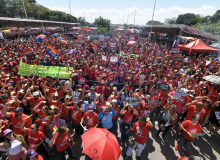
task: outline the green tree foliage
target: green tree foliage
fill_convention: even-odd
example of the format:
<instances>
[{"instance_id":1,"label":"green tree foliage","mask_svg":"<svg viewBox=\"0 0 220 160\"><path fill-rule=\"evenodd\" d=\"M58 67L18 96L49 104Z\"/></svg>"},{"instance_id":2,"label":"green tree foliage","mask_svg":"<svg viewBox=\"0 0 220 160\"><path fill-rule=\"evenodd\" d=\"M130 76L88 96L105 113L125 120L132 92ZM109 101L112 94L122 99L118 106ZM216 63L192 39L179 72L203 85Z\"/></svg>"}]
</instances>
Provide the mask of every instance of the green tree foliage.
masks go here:
<instances>
[{"instance_id":1,"label":"green tree foliage","mask_svg":"<svg viewBox=\"0 0 220 160\"><path fill-rule=\"evenodd\" d=\"M165 18L165 19L164 23L167 24L176 24L176 18L174 17L170 18Z\"/></svg>"},{"instance_id":2,"label":"green tree foliage","mask_svg":"<svg viewBox=\"0 0 220 160\"><path fill-rule=\"evenodd\" d=\"M106 28L107 31L110 31L111 28L110 27L111 21L107 19L104 19L104 18L100 16L99 18L96 18L93 24L95 24L99 27L97 28Z\"/></svg>"},{"instance_id":3,"label":"green tree foliage","mask_svg":"<svg viewBox=\"0 0 220 160\"><path fill-rule=\"evenodd\" d=\"M210 19L212 23L216 23L216 22L220 21L220 8L219 11L218 9L212 17L210 17Z\"/></svg>"},{"instance_id":4,"label":"green tree foliage","mask_svg":"<svg viewBox=\"0 0 220 160\"><path fill-rule=\"evenodd\" d=\"M184 24L189 26L197 24L198 20L200 19L200 15L198 15L191 13L185 13L187 14L182 14L177 17L176 23L179 24Z\"/></svg>"},{"instance_id":5,"label":"green tree foliage","mask_svg":"<svg viewBox=\"0 0 220 160\"><path fill-rule=\"evenodd\" d=\"M60 11L56 11L48 9L48 8L38 4L36 4L36 0L24 0L24 2L28 17L31 19L36 19L54 21L58 21L75 23L78 21L77 18L71 15ZM22 0L0 0L0 17L8 17L17 18L15 17L22 18L26 18L23 7L22 2Z\"/></svg>"},{"instance_id":6,"label":"green tree foliage","mask_svg":"<svg viewBox=\"0 0 220 160\"><path fill-rule=\"evenodd\" d=\"M82 24L80 25L83 26L88 26L89 23L85 21L84 17L79 17L78 19L78 23Z\"/></svg>"},{"instance_id":7,"label":"green tree foliage","mask_svg":"<svg viewBox=\"0 0 220 160\"><path fill-rule=\"evenodd\" d=\"M159 21L153 21L153 25L161 25L164 24ZM151 25L152 20L151 20L147 22L146 25Z\"/></svg>"}]
</instances>

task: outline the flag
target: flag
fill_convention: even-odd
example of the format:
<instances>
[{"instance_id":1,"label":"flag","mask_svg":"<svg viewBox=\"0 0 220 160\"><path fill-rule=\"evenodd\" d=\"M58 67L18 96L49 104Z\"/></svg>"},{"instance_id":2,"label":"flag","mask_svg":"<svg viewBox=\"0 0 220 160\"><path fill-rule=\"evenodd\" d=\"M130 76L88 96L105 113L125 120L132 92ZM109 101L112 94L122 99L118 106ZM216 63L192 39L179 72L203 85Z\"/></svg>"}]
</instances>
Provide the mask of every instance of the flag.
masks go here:
<instances>
[{"instance_id":1,"label":"flag","mask_svg":"<svg viewBox=\"0 0 220 160\"><path fill-rule=\"evenodd\" d=\"M50 56L51 57L55 58L55 57L58 52L52 45L48 44L47 48L46 49L46 54Z\"/></svg>"},{"instance_id":2,"label":"flag","mask_svg":"<svg viewBox=\"0 0 220 160\"><path fill-rule=\"evenodd\" d=\"M83 30L89 30L89 28L87 27L83 27Z\"/></svg>"}]
</instances>

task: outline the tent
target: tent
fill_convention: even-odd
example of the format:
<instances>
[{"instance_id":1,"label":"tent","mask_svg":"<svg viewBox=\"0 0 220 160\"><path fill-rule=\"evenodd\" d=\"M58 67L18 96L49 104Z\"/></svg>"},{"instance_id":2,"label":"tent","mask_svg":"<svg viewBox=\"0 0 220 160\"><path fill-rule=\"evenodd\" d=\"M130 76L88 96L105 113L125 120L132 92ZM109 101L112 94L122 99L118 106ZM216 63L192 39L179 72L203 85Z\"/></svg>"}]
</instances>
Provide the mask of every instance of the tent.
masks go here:
<instances>
[{"instance_id":1,"label":"tent","mask_svg":"<svg viewBox=\"0 0 220 160\"><path fill-rule=\"evenodd\" d=\"M190 51L196 53L216 53L220 52L220 50L213 48L204 43L201 39L198 39L194 41L184 45L177 45L176 48L179 48L183 50Z\"/></svg>"}]
</instances>

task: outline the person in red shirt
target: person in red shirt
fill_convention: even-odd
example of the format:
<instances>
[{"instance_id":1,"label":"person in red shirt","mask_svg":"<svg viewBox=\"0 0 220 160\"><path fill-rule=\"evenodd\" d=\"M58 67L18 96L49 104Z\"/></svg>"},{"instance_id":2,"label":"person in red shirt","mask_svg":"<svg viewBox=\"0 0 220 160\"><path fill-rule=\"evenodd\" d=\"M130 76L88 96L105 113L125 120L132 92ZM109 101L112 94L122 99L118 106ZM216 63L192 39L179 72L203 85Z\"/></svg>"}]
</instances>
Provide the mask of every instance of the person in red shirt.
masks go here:
<instances>
[{"instance_id":1,"label":"person in red shirt","mask_svg":"<svg viewBox=\"0 0 220 160\"><path fill-rule=\"evenodd\" d=\"M106 99L104 95L105 94L101 94L99 97L99 99L97 102L98 94L96 97L94 101L94 105L97 105L97 108L98 114L102 112L103 107L107 106L106 105Z\"/></svg>"},{"instance_id":2,"label":"person in red shirt","mask_svg":"<svg viewBox=\"0 0 220 160\"><path fill-rule=\"evenodd\" d=\"M29 149L31 150L28 150L27 154L27 158L29 158L31 160L44 160L42 156L37 153L34 149Z\"/></svg>"},{"instance_id":3,"label":"person in red shirt","mask_svg":"<svg viewBox=\"0 0 220 160\"><path fill-rule=\"evenodd\" d=\"M139 116L139 118L138 122L136 122L131 130L133 130L135 132L133 136L135 141L132 147L130 145L128 148L124 156L125 158L132 155L132 150L136 148L136 159L139 160L141 159L141 154L144 149L146 145L149 131L153 128L153 125L151 121L146 121L146 117L144 116Z\"/></svg>"},{"instance_id":4,"label":"person in red shirt","mask_svg":"<svg viewBox=\"0 0 220 160\"><path fill-rule=\"evenodd\" d=\"M67 152L69 156L72 160L76 160L76 158L74 154L73 153L72 146L70 145L74 145L73 139L69 130L67 127L62 126L58 128L58 131L54 131L53 133L53 137L50 141L49 143L49 147L52 147L56 142L56 148L61 158L61 160L66 160L65 155L65 151ZM72 144L69 143L71 142Z\"/></svg>"},{"instance_id":5,"label":"person in red shirt","mask_svg":"<svg viewBox=\"0 0 220 160\"><path fill-rule=\"evenodd\" d=\"M43 155L48 158L49 158L47 151L45 149L42 144L44 140L45 136L44 135L40 130L39 132L39 126L35 123L31 125L30 129L25 127L24 126L26 122L27 122L29 117L26 117L20 127L23 132L27 133L27 136L29 144L29 149L34 149L39 153L42 155Z\"/></svg>"},{"instance_id":6,"label":"person in red shirt","mask_svg":"<svg viewBox=\"0 0 220 160\"><path fill-rule=\"evenodd\" d=\"M32 124L32 120L31 119L28 115L24 114L23 113L23 108L19 107L15 110L15 113L11 112L7 112L7 111L9 104L6 104L4 109L2 110L2 114L6 117L8 117L11 121L13 128L13 132L17 134L21 135L25 137L26 133L20 129L21 124L22 124L26 117L27 119L27 124L26 122L25 127L27 127L27 128Z\"/></svg>"},{"instance_id":7,"label":"person in red shirt","mask_svg":"<svg viewBox=\"0 0 220 160\"><path fill-rule=\"evenodd\" d=\"M200 119L199 123L200 122L201 125L203 123L203 119L205 115L204 111L203 107L204 109L204 106L202 102L198 102L198 103L195 101L191 102L193 103L189 103L187 104L188 112L186 118L186 120L191 120L194 115L197 115Z\"/></svg>"},{"instance_id":8,"label":"person in red shirt","mask_svg":"<svg viewBox=\"0 0 220 160\"><path fill-rule=\"evenodd\" d=\"M8 129L9 127L9 125L7 121L5 120L0 119L0 142L1 144L4 140L5 139L3 134L4 130Z\"/></svg>"},{"instance_id":9,"label":"person in red shirt","mask_svg":"<svg viewBox=\"0 0 220 160\"><path fill-rule=\"evenodd\" d=\"M113 123L115 127L116 132L118 128L118 117L120 110L119 106L117 105L117 101L118 100L114 99L111 101L112 107L113 108L115 112L115 116L113 117L112 118Z\"/></svg>"},{"instance_id":10,"label":"person in red shirt","mask_svg":"<svg viewBox=\"0 0 220 160\"><path fill-rule=\"evenodd\" d=\"M179 138L177 142L177 145L175 146L175 150L178 150L179 149L179 145L182 143L184 143L183 147L182 148L183 152L188 156L188 154L185 149L186 149L186 148L190 143L192 141L196 138L200 136L198 133L201 133L202 129L201 125L198 123L200 118L198 117L200 116L194 115L191 120L187 120L183 121L180 127L181 131Z\"/></svg>"},{"instance_id":11,"label":"person in red shirt","mask_svg":"<svg viewBox=\"0 0 220 160\"><path fill-rule=\"evenodd\" d=\"M90 106L89 105L88 110L84 115L81 120L80 124L83 124L83 121L86 120L86 125L87 129L95 127L93 128L96 128L97 127L99 123L99 118L98 120L97 115L94 111L93 113L93 108L94 107Z\"/></svg>"},{"instance_id":12,"label":"person in red shirt","mask_svg":"<svg viewBox=\"0 0 220 160\"><path fill-rule=\"evenodd\" d=\"M105 86L104 88L103 83L99 83L99 85L95 87L96 91L96 93L101 94L105 94Z\"/></svg>"},{"instance_id":13,"label":"person in red shirt","mask_svg":"<svg viewBox=\"0 0 220 160\"><path fill-rule=\"evenodd\" d=\"M125 138L127 138L129 134L129 130L132 122L133 120L134 115L136 116L138 115L138 111L131 105L124 105L124 106L120 112L121 115L124 115L123 119L123 123L121 124L122 132L121 136L122 140L122 142L125 142ZM127 106L127 110L125 110L126 108Z\"/></svg>"}]
</instances>

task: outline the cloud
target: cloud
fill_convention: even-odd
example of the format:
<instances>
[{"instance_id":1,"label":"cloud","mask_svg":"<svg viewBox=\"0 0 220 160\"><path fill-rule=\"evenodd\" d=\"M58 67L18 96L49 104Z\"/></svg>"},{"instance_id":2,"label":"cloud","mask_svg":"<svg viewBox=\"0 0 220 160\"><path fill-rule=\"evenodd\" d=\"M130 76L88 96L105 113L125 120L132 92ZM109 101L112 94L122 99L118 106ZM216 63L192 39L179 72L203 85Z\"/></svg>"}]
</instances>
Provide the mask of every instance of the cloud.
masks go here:
<instances>
[{"instance_id":1,"label":"cloud","mask_svg":"<svg viewBox=\"0 0 220 160\"><path fill-rule=\"evenodd\" d=\"M124 10L110 9L92 9L94 8L87 9L71 10L71 14L77 17L84 17L84 12L85 14L86 20L90 22L101 15L101 16L105 18L110 19L113 24L124 23L122 22L127 23L127 19L129 24L133 24L134 23L134 19L135 11L136 9L136 16L135 20L136 24L146 24L146 22L152 19L152 15L153 11L152 8L148 8L142 9L142 10L135 6L128 8ZM175 6L169 7L170 8L166 8L160 7L162 8L155 9L154 20L158 20L159 21L164 22L165 18L177 17L180 14L191 13L205 15L210 14L210 15L214 13L214 6L202 5L204 6L202 6L198 8L183 8ZM46 6L50 9L53 10L57 10L69 13L69 8L60 7L56 6L50 7Z\"/></svg>"}]
</instances>

